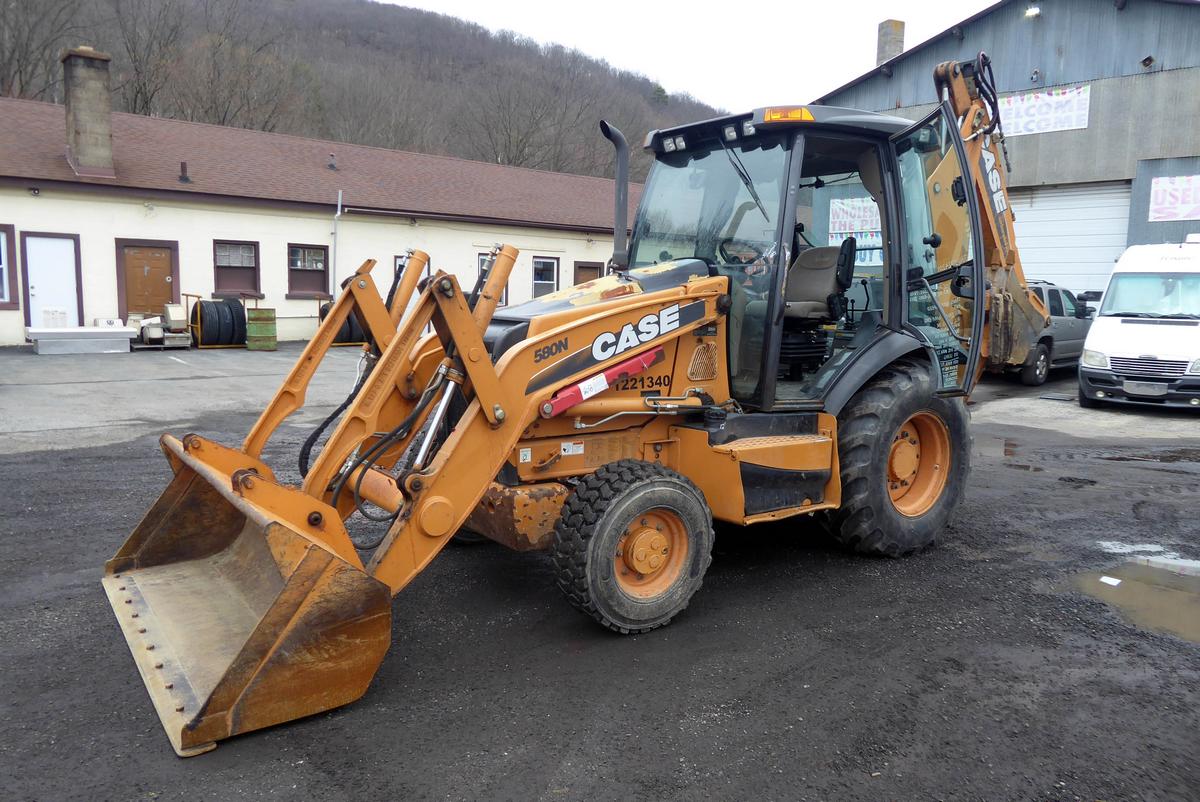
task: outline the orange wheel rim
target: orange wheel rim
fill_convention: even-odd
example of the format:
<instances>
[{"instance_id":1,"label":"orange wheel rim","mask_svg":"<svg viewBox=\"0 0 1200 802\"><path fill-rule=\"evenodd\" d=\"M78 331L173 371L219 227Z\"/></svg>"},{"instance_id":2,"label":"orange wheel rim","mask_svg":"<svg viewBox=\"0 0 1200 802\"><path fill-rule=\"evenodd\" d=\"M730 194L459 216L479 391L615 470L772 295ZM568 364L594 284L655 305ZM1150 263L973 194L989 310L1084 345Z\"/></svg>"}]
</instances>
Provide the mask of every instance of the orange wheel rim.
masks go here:
<instances>
[{"instance_id":1,"label":"orange wheel rim","mask_svg":"<svg viewBox=\"0 0 1200 802\"><path fill-rule=\"evenodd\" d=\"M626 594L639 599L648 599L658 596L670 588L683 572L687 562L689 547L687 530L681 517L673 509L655 508L637 515L629 524L618 542L613 559L614 576L618 585Z\"/></svg>"},{"instance_id":2,"label":"orange wheel rim","mask_svg":"<svg viewBox=\"0 0 1200 802\"><path fill-rule=\"evenodd\" d=\"M951 469L951 451L949 430L943 420L932 412L920 411L908 418L897 430L890 446L887 468L888 490L892 504L900 513L908 517L918 517L931 510L942 495Z\"/></svg>"}]
</instances>

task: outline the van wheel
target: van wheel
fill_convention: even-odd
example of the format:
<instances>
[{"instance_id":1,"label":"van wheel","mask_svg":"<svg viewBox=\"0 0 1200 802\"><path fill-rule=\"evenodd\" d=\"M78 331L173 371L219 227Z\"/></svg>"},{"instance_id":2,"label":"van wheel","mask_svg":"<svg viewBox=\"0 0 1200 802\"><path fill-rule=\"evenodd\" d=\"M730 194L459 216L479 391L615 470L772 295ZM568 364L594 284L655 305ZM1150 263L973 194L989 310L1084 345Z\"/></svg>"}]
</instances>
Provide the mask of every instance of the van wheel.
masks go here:
<instances>
[{"instance_id":1,"label":"van wheel","mask_svg":"<svg viewBox=\"0 0 1200 802\"><path fill-rule=\"evenodd\" d=\"M1092 398L1087 395L1081 379L1078 388L1078 393L1077 397L1079 406L1086 409L1094 409L1102 406L1103 402Z\"/></svg>"},{"instance_id":2,"label":"van wheel","mask_svg":"<svg viewBox=\"0 0 1200 802\"><path fill-rule=\"evenodd\" d=\"M1039 386L1045 383L1049 373L1051 356L1050 350L1045 343L1038 342L1031 361L1021 369L1020 376L1022 383L1029 386Z\"/></svg>"},{"instance_id":3,"label":"van wheel","mask_svg":"<svg viewBox=\"0 0 1200 802\"><path fill-rule=\"evenodd\" d=\"M583 478L561 509L550 554L557 573L557 584L572 605L608 629L624 634L638 634L666 625L685 608L699 587L710 563L714 534L711 513L702 492L688 479L660 465L637 460L622 460L605 465Z\"/></svg>"},{"instance_id":4,"label":"van wheel","mask_svg":"<svg viewBox=\"0 0 1200 802\"><path fill-rule=\"evenodd\" d=\"M962 400L935 397L934 381L928 365L904 359L888 367L858 392L839 416L838 447L842 488L842 504L831 516L831 534L842 544L864 554L898 557L923 549L935 540L962 499L970 468L971 438L968 413Z\"/></svg>"}]
</instances>

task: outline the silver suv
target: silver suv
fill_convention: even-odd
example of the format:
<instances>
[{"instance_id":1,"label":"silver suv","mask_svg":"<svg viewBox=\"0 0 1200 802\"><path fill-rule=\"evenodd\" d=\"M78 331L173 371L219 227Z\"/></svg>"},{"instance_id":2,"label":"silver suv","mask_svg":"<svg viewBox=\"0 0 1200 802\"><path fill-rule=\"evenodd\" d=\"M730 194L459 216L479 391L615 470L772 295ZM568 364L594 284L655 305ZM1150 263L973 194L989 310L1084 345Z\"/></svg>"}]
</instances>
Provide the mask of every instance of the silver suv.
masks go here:
<instances>
[{"instance_id":1,"label":"silver suv","mask_svg":"<svg viewBox=\"0 0 1200 802\"><path fill-rule=\"evenodd\" d=\"M1027 385L1036 386L1044 383L1052 367L1072 366L1078 363L1095 310L1077 299L1069 290L1043 280L1029 280L1029 289L1048 307L1051 322L1040 335L1038 345L1032 350L1026 363L1020 370L1021 381Z\"/></svg>"}]
</instances>

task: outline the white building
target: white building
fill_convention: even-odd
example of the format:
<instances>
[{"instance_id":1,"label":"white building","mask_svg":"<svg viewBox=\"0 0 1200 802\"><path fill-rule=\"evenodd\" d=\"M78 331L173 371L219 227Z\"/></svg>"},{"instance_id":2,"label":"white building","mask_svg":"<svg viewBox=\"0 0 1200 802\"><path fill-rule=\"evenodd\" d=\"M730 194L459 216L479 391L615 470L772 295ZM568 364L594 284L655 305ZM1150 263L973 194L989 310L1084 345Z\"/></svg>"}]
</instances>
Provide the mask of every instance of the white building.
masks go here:
<instances>
[{"instance_id":1,"label":"white building","mask_svg":"<svg viewBox=\"0 0 1200 802\"><path fill-rule=\"evenodd\" d=\"M98 318L126 318L131 312L160 313L165 302L181 302L187 293L207 297L239 296L277 310L280 339L305 339L314 331L319 307L365 259L377 259L376 282L385 286L397 257L412 247L430 252L433 268L456 272L461 283L474 283L480 257L499 241L522 251L510 279L507 302L514 303L597 275L612 249L612 181L260 132L110 112L107 55L82 47L63 55L67 106L0 98L0 346L24 343L26 326L91 325Z\"/></svg>"}]
</instances>

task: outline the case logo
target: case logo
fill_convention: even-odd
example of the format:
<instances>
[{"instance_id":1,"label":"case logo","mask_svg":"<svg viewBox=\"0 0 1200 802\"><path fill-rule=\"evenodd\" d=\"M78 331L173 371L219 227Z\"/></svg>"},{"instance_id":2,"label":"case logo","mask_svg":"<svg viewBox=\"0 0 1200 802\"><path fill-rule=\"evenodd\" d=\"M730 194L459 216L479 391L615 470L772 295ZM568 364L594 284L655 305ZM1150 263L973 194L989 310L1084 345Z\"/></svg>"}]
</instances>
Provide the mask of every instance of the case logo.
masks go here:
<instances>
[{"instance_id":1,"label":"case logo","mask_svg":"<svg viewBox=\"0 0 1200 802\"><path fill-rule=\"evenodd\" d=\"M680 327L680 305L672 304L655 313L643 316L636 324L626 323L619 332L603 332L592 341L591 352L596 361L604 361L614 356L625 352Z\"/></svg>"}]
</instances>

